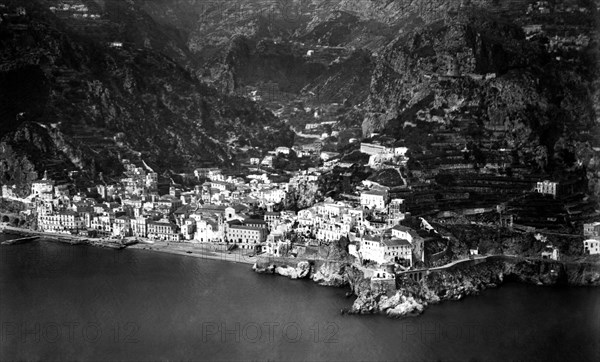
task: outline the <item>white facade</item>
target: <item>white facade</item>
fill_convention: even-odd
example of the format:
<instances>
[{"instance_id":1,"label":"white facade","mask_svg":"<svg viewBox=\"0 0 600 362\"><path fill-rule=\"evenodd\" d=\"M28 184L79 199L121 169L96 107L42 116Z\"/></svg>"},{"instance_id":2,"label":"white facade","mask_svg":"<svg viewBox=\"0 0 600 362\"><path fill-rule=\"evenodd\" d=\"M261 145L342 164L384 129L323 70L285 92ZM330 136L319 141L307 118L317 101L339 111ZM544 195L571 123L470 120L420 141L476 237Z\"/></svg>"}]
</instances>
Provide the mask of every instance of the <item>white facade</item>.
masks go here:
<instances>
[{"instance_id":1,"label":"white facade","mask_svg":"<svg viewBox=\"0 0 600 362\"><path fill-rule=\"evenodd\" d=\"M552 196L556 197L557 193L557 188L558 184L557 182L553 182L546 180L542 181L544 182L537 182L536 187L536 191L539 193L552 195Z\"/></svg>"},{"instance_id":2,"label":"white facade","mask_svg":"<svg viewBox=\"0 0 600 362\"><path fill-rule=\"evenodd\" d=\"M600 236L600 222L595 222L593 223L587 223L583 225L583 234L585 237L589 237L591 238Z\"/></svg>"},{"instance_id":3,"label":"white facade","mask_svg":"<svg viewBox=\"0 0 600 362\"><path fill-rule=\"evenodd\" d=\"M60 213L48 214L38 214L38 227L41 231L48 232L68 232L72 231L76 232L84 228L84 223L81 217L73 212L58 212Z\"/></svg>"},{"instance_id":4,"label":"white facade","mask_svg":"<svg viewBox=\"0 0 600 362\"><path fill-rule=\"evenodd\" d=\"M199 242L222 242L224 238L223 231L216 223L205 220L199 219L196 223L196 229L194 237L194 241Z\"/></svg>"},{"instance_id":5,"label":"white facade","mask_svg":"<svg viewBox=\"0 0 600 362\"><path fill-rule=\"evenodd\" d=\"M584 246L584 250L591 255L595 255L600 254L600 240L596 239L588 239L583 242Z\"/></svg>"},{"instance_id":6,"label":"white facade","mask_svg":"<svg viewBox=\"0 0 600 362\"><path fill-rule=\"evenodd\" d=\"M411 246L408 241L400 239L380 240L369 238L363 238L360 242L360 247L359 252L363 260L369 260L381 264L393 262L401 262L404 260L408 265L412 265L412 255Z\"/></svg>"},{"instance_id":7,"label":"white facade","mask_svg":"<svg viewBox=\"0 0 600 362\"><path fill-rule=\"evenodd\" d=\"M387 193L383 191L365 191L361 193L361 206L366 207L370 209L375 209L382 210L385 208L387 199Z\"/></svg>"},{"instance_id":8,"label":"white facade","mask_svg":"<svg viewBox=\"0 0 600 362\"><path fill-rule=\"evenodd\" d=\"M53 194L54 186L54 182L50 180L38 180L40 181L35 181L32 183L31 190L33 196L40 196L43 194Z\"/></svg>"}]
</instances>

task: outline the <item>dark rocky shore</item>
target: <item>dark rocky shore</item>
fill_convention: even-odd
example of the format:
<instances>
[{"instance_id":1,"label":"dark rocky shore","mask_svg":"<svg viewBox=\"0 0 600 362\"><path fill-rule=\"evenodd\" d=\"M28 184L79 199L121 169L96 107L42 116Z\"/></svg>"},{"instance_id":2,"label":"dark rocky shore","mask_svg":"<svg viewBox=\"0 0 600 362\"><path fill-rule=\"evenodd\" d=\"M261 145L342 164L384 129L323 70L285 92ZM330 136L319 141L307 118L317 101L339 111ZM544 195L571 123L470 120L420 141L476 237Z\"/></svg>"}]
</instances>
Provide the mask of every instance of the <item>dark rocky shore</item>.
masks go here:
<instances>
[{"instance_id":1,"label":"dark rocky shore","mask_svg":"<svg viewBox=\"0 0 600 362\"><path fill-rule=\"evenodd\" d=\"M321 285L338 287L349 286L356 297L352 307L342 313L355 314L370 314L379 313L394 317L417 315L423 312L428 305L450 300L459 300L470 295L475 295L488 288L496 287L507 281L514 281L538 285L555 286L600 286L600 263L571 263L547 260L530 260L519 258L498 256L489 258L486 262L475 265L447 270L430 272L419 281L415 281L406 276L398 275L394 286L383 287L372 283L369 278L365 278L363 272L346 260L335 261L305 260L289 258L260 258L253 268L256 272L283 275L293 279L308 278Z\"/></svg>"}]
</instances>

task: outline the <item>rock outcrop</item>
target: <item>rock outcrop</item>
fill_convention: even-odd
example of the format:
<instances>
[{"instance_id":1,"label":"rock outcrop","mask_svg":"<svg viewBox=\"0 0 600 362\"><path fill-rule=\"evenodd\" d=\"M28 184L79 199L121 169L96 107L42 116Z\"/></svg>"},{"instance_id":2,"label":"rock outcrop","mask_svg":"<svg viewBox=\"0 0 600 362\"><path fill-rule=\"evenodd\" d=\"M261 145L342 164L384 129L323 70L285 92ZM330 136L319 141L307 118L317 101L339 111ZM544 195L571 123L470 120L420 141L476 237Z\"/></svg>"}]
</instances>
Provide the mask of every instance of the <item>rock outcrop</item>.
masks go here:
<instances>
[{"instance_id":1,"label":"rock outcrop","mask_svg":"<svg viewBox=\"0 0 600 362\"><path fill-rule=\"evenodd\" d=\"M286 276L292 279L298 279L307 277L309 275L311 267L309 262L305 261L300 261L295 267L287 266L280 266L275 268L275 273L284 276Z\"/></svg>"},{"instance_id":2,"label":"rock outcrop","mask_svg":"<svg viewBox=\"0 0 600 362\"><path fill-rule=\"evenodd\" d=\"M515 281L532 284L551 286L561 285L588 286L600 286L600 265L592 263L566 263L547 261L529 261L498 258L478 265L455 270L434 272L427 275L420 283L407 278L401 278L397 280L397 290L373 290L368 280L363 278L362 273L355 269L351 281L353 292L357 297L348 313L361 314L381 313L393 317L399 317L415 315L423 312L428 305L451 300L459 300L471 295L475 295L488 288L494 288L507 281Z\"/></svg>"},{"instance_id":3,"label":"rock outcrop","mask_svg":"<svg viewBox=\"0 0 600 362\"><path fill-rule=\"evenodd\" d=\"M347 285L348 283L347 277L345 271L348 265L345 263L326 261L327 262L318 263L314 266L310 278L319 285L339 287Z\"/></svg>"},{"instance_id":4,"label":"rock outcrop","mask_svg":"<svg viewBox=\"0 0 600 362\"><path fill-rule=\"evenodd\" d=\"M289 277L291 279L300 279L305 278L309 276L311 269L311 264L307 261L300 261L296 263L278 263L267 260L265 261L260 261L254 264L253 270L258 273L277 274L283 276ZM295 264L295 266L289 265L291 264Z\"/></svg>"}]
</instances>

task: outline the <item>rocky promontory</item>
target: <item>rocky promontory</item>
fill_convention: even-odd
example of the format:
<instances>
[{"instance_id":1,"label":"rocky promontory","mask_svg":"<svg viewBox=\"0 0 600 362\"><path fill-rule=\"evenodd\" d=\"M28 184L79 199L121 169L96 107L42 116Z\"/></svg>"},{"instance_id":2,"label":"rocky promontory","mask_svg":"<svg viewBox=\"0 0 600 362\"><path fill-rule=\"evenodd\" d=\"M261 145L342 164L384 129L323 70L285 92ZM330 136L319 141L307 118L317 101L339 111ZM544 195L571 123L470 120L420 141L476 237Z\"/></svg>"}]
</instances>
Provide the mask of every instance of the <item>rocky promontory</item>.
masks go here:
<instances>
[{"instance_id":1,"label":"rocky promontory","mask_svg":"<svg viewBox=\"0 0 600 362\"><path fill-rule=\"evenodd\" d=\"M353 268L351 285L354 293L357 297L352 307L347 312L351 314L363 314L382 313L392 317L400 317L414 315L423 312L428 305L450 300L460 300L469 295L475 295L488 288L496 287L507 281L514 281L547 286L569 285L576 286L600 286L600 265L596 263L565 263L557 261L519 259L507 257L490 257L486 262L476 265L448 270L430 272L419 281L415 281L401 274L396 277L396 288L392 289L373 288L369 280L364 278L363 274L360 270Z\"/></svg>"},{"instance_id":2,"label":"rocky promontory","mask_svg":"<svg viewBox=\"0 0 600 362\"><path fill-rule=\"evenodd\" d=\"M289 258L261 257L254 266L253 270L260 273L276 274L288 277L292 279L309 278L320 285L337 287L349 285L356 298L351 308L343 312L350 314L383 314L395 318L418 315L426 309L428 305L451 300L460 300L471 295L476 295L483 290L496 287L507 281L511 281L550 286L568 285L575 286L600 286L600 263L573 263L548 260L495 256L487 259L479 264L442 270L435 270L424 273L422 279L417 281L404 274L397 274L395 281L390 284L373 283L371 279L365 276L363 271L347 260L334 261L304 260Z\"/></svg>"},{"instance_id":3,"label":"rocky promontory","mask_svg":"<svg viewBox=\"0 0 600 362\"><path fill-rule=\"evenodd\" d=\"M291 279L309 278L320 285L340 287L348 284L348 280L345 274L346 268L350 265L344 262L330 261L312 261L289 258L274 258L262 257L253 265L253 270L258 273L271 274L275 274L288 277Z\"/></svg>"}]
</instances>

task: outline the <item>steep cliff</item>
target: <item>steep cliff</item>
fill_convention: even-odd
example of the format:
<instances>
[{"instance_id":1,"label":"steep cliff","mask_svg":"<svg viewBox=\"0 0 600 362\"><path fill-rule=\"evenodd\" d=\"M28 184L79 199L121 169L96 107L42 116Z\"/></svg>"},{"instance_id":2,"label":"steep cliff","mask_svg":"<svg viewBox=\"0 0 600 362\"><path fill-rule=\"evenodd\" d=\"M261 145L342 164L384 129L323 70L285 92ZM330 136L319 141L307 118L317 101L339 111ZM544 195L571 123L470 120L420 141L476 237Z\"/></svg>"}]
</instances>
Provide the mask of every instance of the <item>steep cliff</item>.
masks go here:
<instances>
[{"instance_id":1,"label":"steep cliff","mask_svg":"<svg viewBox=\"0 0 600 362\"><path fill-rule=\"evenodd\" d=\"M30 172L31 165L40 173L45 167L52 167L57 173L65 169L116 174L120 171L115 165L117 156L140 157L161 170L188 170L204 162L223 164L232 162L239 146L266 148L292 144L294 135L269 112L247 99L221 94L216 90L200 83L185 67L182 57L171 58L154 34L146 35L150 43L142 48L143 39L132 39L121 46L108 46L109 41L120 40L117 35L104 35L103 30L122 27L161 28L148 17L134 24L122 14L114 14L108 5L95 33L86 34L74 28L72 19L63 19L49 11L47 5L35 1L25 5L28 15L11 17L0 23L0 42L3 50L0 55L0 122L1 126L0 136L5 147L2 156L11 166L4 165L0 183L23 180L15 174ZM31 149L21 146L28 141L33 141ZM136 8L127 10L135 14Z\"/></svg>"},{"instance_id":2,"label":"steep cliff","mask_svg":"<svg viewBox=\"0 0 600 362\"><path fill-rule=\"evenodd\" d=\"M471 122L480 131L464 135L474 143L497 141L499 146L513 150L516 163L546 171L563 170L574 165L575 150L592 140L587 130L595 129L597 116L593 109L594 80L598 75L598 69L585 53L594 49L593 45L567 61L550 53L543 42L529 39L517 24L481 8L452 15L398 36L384 48L377 60L370 87L370 94L367 104L367 116L363 123L363 134L379 131L407 141L412 150L423 144L421 138L411 137L414 126L435 130L444 125L449 128L465 122ZM502 132L502 137L496 139L493 132Z\"/></svg>"},{"instance_id":3,"label":"steep cliff","mask_svg":"<svg viewBox=\"0 0 600 362\"><path fill-rule=\"evenodd\" d=\"M352 281L353 291L357 298L349 312L363 314L382 313L392 317L399 317L421 313L430 304L450 300L459 300L467 296L476 294L488 288L496 287L506 281L516 281L533 284L550 286L563 285L586 286L600 286L600 266L596 263L568 263L541 261L521 261L509 259L497 259L470 267L430 273L421 281L417 282L407 277L401 277L396 281L397 290L391 289L385 290L373 289L368 281L362 278L362 273L355 271Z\"/></svg>"}]
</instances>

